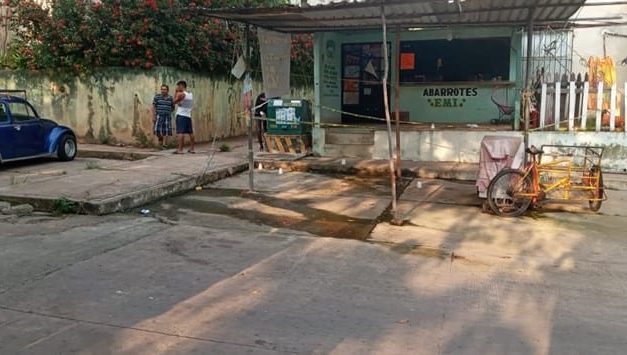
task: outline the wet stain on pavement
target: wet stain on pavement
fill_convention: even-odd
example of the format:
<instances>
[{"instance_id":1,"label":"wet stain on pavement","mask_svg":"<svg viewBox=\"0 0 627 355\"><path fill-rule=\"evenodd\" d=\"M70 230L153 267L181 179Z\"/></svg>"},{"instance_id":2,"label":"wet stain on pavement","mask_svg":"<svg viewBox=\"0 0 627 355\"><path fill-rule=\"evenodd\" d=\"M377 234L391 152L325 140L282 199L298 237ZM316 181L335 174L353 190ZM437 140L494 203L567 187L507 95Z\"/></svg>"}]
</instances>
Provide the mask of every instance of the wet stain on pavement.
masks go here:
<instances>
[{"instance_id":1,"label":"wet stain on pavement","mask_svg":"<svg viewBox=\"0 0 627 355\"><path fill-rule=\"evenodd\" d=\"M192 211L200 213L223 215L261 225L307 232L317 236L335 238L365 240L379 220L358 219L307 206L308 200L290 201L265 194L255 193L234 189L206 189L201 191L194 192L188 195L171 198L166 202L173 207L165 209L160 203L150 207L157 215L176 221L184 211ZM234 197L252 201L258 204L291 212L294 212L300 216L283 216L275 214L266 213L260 210L254 210L234 207L225 202L210 199L211 198Z\"/></svg>"},{"instance_id":2,"label":"wet stain on pavement","mask_svg":"<svg viewBox=\"0 0 627 355\"><path fill-rule=\"evenodd\" d=\"M418 244L400 243L395 243L384 241L379 241L369 240L368 243L375 245L383 246L389 248L389 250L402 255L416 255L425 257L436 258L443 260L446 260L447 258L451 258L451 253L442 249L430 247L423 246Z\"/></svg>"}]
</instances>

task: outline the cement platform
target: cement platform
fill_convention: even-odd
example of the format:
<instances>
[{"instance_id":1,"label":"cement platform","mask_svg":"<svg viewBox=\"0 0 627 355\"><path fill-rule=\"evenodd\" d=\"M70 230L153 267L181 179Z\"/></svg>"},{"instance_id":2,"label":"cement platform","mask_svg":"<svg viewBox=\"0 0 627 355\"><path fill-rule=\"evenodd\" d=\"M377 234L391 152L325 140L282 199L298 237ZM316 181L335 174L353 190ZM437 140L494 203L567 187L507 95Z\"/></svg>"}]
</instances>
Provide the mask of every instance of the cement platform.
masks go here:
<instances>
[{"instance_id":1,"label":"cement platform","mask_svg":"<svg viewBox=\"0 0 627 355\"><path fill-rule=\"evenodd\" d=\"M231 143L232 152L213 152L208 145L197 147L197 154L174 155L171 150L163 151L122 147L113 147L97 145L80 145L79 150L79 157L71 162L61 162L45 160L0 166L0 200L16 203L27 203L33 205L37 211L55 211L60 200L64 200L77 207L77 212L100 215L118 212L138 207L166 197L187 192L197 187L246 170L249 166L245 160L245 146L238 141Z\"/></svg>"}]
</instances>

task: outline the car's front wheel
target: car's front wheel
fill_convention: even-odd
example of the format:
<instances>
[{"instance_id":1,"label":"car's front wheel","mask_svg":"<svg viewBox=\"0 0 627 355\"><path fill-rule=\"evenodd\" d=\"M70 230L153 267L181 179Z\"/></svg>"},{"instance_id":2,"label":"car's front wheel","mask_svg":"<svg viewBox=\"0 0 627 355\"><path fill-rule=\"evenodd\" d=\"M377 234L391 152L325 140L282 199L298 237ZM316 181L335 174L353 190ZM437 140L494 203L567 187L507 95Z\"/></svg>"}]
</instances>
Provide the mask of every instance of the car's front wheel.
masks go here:
<instances>
[{"instance_id":1,"label":"car's front wheel","mask_svg":"<svg viewBox=\"0 0 627 355\"><path fill-rule=\"evenodd\" d=\"M62 138L59 145L57 153L59 160L64 161L69 161L73 160L76 156L78 151L77 146L76 138L69 134L65 134Z\"/></svg>"}]
</instances>

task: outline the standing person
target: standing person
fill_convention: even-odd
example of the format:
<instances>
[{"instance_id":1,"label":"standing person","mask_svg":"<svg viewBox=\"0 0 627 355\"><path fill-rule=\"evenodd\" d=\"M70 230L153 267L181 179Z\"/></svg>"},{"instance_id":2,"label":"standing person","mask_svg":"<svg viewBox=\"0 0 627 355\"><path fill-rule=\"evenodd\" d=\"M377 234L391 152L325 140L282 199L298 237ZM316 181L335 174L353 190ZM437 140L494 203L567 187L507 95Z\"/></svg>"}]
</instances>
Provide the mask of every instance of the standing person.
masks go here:
<instances>
[{"instance_id":1,"label":"standing person","mask_svg":"<svg viewBox=\"0 0 627 355\"><path fill-rule=\"evenodd\" d=\"M267 104L266 106L267 99L265 93L261 93L256 99L255 104L255 117L261 117L261 119L257 119L258 139L261 152L264 151L264 134L267 130Z\"/></svg>"},{"instance_id":2,"label":"standing person","mask_svg":"<svg viewBox=\"0 0 627 355\"><path fill-rule=\"evenodd\" d=\"M158 143L163 149L167 149L167 137L172 136L172 115L174 108L174 99L169 93L169 89L168 85L163 84L160 89L160 93L154 97L152 110L153 116L154 132L158 139Z\"/></svg>"},{"instance_id":3,"label":"standing person","mask_svg":"<svg viewBox=\"0 0 627 355\"><path fill-rule=\"evenodd\" d=\"M194 154L195 152L195 139L193 133L192 120L193 94L187 91L187 85L185 81L182 80L177 83L176 93L174 99L174 103L178 106L176 112L176 129L178 137L178 147L174 154L183 154L185 135L189 135L191 144L188 152Z\"/></svg>"}]
</instances>

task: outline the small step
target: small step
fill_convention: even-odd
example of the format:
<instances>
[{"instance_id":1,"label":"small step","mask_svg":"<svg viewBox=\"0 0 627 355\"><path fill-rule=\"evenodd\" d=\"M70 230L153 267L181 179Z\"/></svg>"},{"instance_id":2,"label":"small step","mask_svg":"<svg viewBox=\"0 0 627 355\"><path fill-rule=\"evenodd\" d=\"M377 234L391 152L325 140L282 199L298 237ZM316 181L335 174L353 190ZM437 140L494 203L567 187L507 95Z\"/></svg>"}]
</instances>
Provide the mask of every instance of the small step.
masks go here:
<instances>
[{"instance_id":1,"label":"small step","mask_svg":"<svg viewBox=\"0 0 627 355\"><path fill-rule=\"evenodd\" d=\"M353 144L325 144L324 149L324 156L335 157L351 157L363 159L372 159L374 147L373 145Z\"/></svg>"},{"instance_id":2,"label":"small step","mask_svg":"<svg viewBox=\"0 0 627 355\"><path fill-rule=\"evenodd\" d=\"M374 131L364 130L328 130L325 134L325 144L336 144L340 145L344 144L353 145L374 145Z\"/></svg>"}]
</instances>

